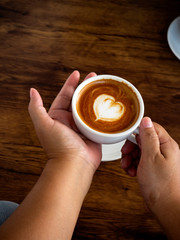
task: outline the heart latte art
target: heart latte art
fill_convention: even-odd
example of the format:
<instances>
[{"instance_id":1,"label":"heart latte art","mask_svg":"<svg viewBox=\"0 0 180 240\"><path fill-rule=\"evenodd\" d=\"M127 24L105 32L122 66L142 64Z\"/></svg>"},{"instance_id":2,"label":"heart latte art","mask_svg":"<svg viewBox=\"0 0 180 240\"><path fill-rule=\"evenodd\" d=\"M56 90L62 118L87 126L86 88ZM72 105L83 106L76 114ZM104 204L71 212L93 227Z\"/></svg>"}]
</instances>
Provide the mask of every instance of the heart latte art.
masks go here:
<instances>
[{"instance_id":1,"label":"heart latte art","mask_svg":"<svg viewBox=\"0 0 180 240\"><path fill-rule=\"evenodd\" d=\"M100 79L102 80L97 80L86 85L80 92L78 97L76 106L78 115L85 124L91 128L97 131L105 133L115 133L124 131L131 127L137 120L139 113L139 103L136 95L130 87L124 83L110 79Z\"/></svg>"},{"instance_id":2,"label":"heart latte art","mask_svg":"<svg viewBox=\"0 0 180 240\"><path fill-rule=\"evenodd\" d=\"M107 121L111 121L109 122L115 121L121 118L124 113L124 105L120 102L116 102L114 97L106 94L102 94L96 98L93 105L94 112L96 116L96 121L98 120Z\"/></svg>"}]
</instances>

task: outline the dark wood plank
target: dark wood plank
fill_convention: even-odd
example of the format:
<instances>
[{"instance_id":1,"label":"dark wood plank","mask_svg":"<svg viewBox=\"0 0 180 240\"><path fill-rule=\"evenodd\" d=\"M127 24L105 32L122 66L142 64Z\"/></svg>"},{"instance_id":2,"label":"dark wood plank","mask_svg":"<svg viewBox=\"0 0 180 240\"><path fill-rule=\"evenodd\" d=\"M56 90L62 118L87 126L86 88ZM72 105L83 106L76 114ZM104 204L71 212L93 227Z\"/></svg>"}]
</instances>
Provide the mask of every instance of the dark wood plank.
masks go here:
<instances>
[{"instance_id":1,"label":"dark wood plank","mask_svg":"<svg viewBox=\"0 0 180 240\"><path fill-rule=\"evenodd\" d=\"M69 74L75 69L79 70L83 77L91 71L101 74L107 73L120 76L132 82L141 92L145 102L145 114L149 116L155 121L163 125L179 144L180 140L179 118L180 108L180 66L179 61L171 52L168 46L166 37L168 25L179 13L179 0L130 1L126 0L120 1L115 0L87 1L78 0L64 1L49 0L43 1L17 0L13 1L1 0L0 5L0 113L0 199L4 199L21 202L36 181L42 170L46 161L46 157L37 139L27 110L29 99L29 87L36 87L42 95L46 107L48 108ZM135 178L130 178L121 170L119 161L102 163L95 176L90 190L84 203L73 238L75 239L165 239L160 227L154 218L147 209L142 198Z\"/></svg>"}]
</instances>

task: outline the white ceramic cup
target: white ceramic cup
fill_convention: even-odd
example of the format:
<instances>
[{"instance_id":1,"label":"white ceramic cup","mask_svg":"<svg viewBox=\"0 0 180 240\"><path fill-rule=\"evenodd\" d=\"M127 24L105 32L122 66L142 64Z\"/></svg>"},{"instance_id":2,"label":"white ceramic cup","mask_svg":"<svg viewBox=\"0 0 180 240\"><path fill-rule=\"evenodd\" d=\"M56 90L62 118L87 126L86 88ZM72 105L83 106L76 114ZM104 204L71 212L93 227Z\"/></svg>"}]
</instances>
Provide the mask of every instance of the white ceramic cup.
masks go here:
<instances>
[{"instance_id":1,"label":"white ceramic cup","mask_svg":"<svg viewBox=\"0 0 180 240\"><path fill-rule=\"evenodd\" d=\"M143 117L144 113L144 103L141 95L137 89L131 83L124 79L123 78L111 75L97 75L82 82L76 89L73 96L72 101L72 112L75 123L80 132L86 137L91 140L97 143L104 144L110 144L120 142L126 139L128 139L133 142L136 143L133 133L138 133L138 128ZM125 83L127 85L131 88L136 95L139 102L140 109L138 118L137 119L133 126L126 130L118 133L103 133L95 130L86 125L81 119L77 112L77 107L76 109L77 101L78 97L81 90L88 84L97 80L101 80L102 79L110 79Z\"/></svg>"}]
</instances>

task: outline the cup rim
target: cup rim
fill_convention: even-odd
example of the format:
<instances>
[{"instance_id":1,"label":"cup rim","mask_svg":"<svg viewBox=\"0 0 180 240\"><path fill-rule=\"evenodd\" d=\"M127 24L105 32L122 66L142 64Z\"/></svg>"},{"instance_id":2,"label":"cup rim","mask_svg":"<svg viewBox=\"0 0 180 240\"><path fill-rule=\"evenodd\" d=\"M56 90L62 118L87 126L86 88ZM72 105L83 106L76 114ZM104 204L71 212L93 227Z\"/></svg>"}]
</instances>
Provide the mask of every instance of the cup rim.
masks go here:
<instances>
[{"instance_id":1,"label":"cup rim","mask_svg":"<svg viewBox=\"0 0 180 240\"><path fill-rule=\"evenodd\" d=\"M97 75L88 79L85 80L79 84L75 91L73 95L72 102L72 111L75 116L80 122L84 127L93 133L99 136L107 138L110 137L117 137L125 135L129 135L133 133L139 126L142 119L144 115L144 102L142 97L140 93L136 87L133 84L121 77L116 76L114 75L104 74L102 75ZM111 79L120 82L122 82L129 86L135 93L138 99L140 107L139 115L137 120L136 120L135 124L128 129L120 132L114 133L106 133L97 131L85 124L78 114L76 108L76 101L80 92L82 88L88 84L97 80L101 80L103 79Z\"/></svg>"}]
</instances>

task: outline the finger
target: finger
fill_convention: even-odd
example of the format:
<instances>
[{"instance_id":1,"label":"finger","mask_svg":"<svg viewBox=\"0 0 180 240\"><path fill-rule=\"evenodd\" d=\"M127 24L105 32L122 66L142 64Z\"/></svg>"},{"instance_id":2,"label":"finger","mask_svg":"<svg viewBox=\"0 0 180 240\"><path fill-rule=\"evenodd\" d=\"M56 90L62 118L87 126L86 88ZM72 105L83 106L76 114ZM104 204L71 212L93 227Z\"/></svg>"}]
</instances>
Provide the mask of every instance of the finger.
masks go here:
<instances>
[{"instance_id":1,"label":"finger","mask_svg":"<svg viewBox=\"0 0 180 240\"><path fill-rule=\"evenodd\" d=\"M92 77L97 76L96 73L92 72L90 73L86 76L84 80L88 80L87 79ZM72 105L70 103L70 106L68 110L71 112L72 112Z\"/></svg>"},{"instance_id":2,"label":"finger","mask_svg":"<svg viewBox=\"0 0 180 240\"><path fill-rule=\"evenodd\" d=\"M146 117L144 117L141 122L140 127L140 131L141 147L142 155L144 155L145 159L149 159L149 157L154 158L152 157L157 155L155 154L160 154L160 144L158 135L150 118Z\"/></svg>"},{"instance_id":3,"label":"finger","mask_svg":"<svg viewBox=\"0 0 180 240\"><path fill-rule=\"evenodd\" d=\"M128 154L132 152L136 147L137 149L137 145L128 140L127 140L123 146L121 150L122 154Z\"/></svg>"},{"instance_id":4,"label":"finger","mask_svg":"<svg viewBox=\"0 0 180 240\"><path fill-rule=\"evenodd\" d=\"M92 77L97 76L97 74L93 72L90 73L86 76L84 80L88 80L87 79Z\"/></svg>"},{"instance_id":5,"label":"finger","mask_svg":"<svg viewBox=\"0 0 180 240\"><path fill-rule=\"evenodd\" d=\"M50 108L49 112L51 112L53 110L68 110L70 106L72 97L75 90L79 82L80 77L80 73L78 71L74 71L68 78L65 83L64 85L53 102Z\"/></svg>"},{"instance_id":6,"label":"finger","mask_svg":"<svg viewBox=\"0 0 180 240\"><path fill-rule=\"evenodd\" d=\"M141 153L140 155L140 150L141 149L138 148L134 149L131 153L131 155L133 158L134 159L140 158Z\"/></svg>"},{"instance_id":7,"label":"finger","mask_svg":"<svg viewBox=\"0 0 180 240\"><path fill-rule=\"evenodd\" d=\"M153 124L150 118L146 117L144 117L140 125L140 130L141 148L142 154L147 160L150 156L151 159L158 154L160 154L165 158L171 157L172 152L173 152L180 149L179 148L176 142L174 141L163 127L156 123Z\"/></svg>"},{"instance_id":8,"label":"finger","mask_svg":"<svg viewBox=\"0 0 180 240\"><path fill-rule=\"evenodd\" d=\"M121 161L121 165L122 169L127 170L131 164L132 160L132 159L131 155L123 155Z\"/></svg>"},{"instance_id":9,"label":"finger","mask_svg":"<svg viewBox=\"0 0 180 240\"><path fill-rule=\"evenodd\" d=\"M156 123L154 123L154 126L156 131L159 138L160 146L160 150L164 157L167 158L172 155L172 152L176 152L174 151L179 150L179 148L178 144L174 141L165 129L160 125Z\"/></svg>"},{"instance_id":10,"label":"finger","mask_svg":"<svg viewBox=\"0 0 180 240\"><path fill-rule=\"evenodd\" d=\"M141 140L139 134L136 134L136 141L139 147L140 149L141 147Z\"/></svg>"},{"instance_id":11,"label":"finger","mask_svg":"<svg viewBox=\"0 0 180 240\"><path fill-rule=\"evenodd\" d=\"M45 108L44 108L42 99L40 95L36 89L32 88L31 87L30 94L30 101L28 109L32 120L36 129L38 130L39 129L47 124L52 124L53 122L53 121L49 116L47 113Z\"/></svg>"},{"instance_id":12,"label":"finger","mask_svg":"<svg viewBox=\"0 0 180 240\"><path fill-rule=\"evenodd\" d=\"M128 168L127 172L129 176L134 177L137 175L137 168L134 166L132 166Z\"/></svg>"}]
</instances>

